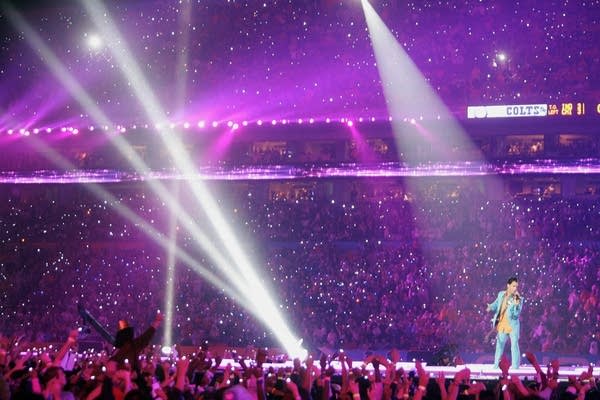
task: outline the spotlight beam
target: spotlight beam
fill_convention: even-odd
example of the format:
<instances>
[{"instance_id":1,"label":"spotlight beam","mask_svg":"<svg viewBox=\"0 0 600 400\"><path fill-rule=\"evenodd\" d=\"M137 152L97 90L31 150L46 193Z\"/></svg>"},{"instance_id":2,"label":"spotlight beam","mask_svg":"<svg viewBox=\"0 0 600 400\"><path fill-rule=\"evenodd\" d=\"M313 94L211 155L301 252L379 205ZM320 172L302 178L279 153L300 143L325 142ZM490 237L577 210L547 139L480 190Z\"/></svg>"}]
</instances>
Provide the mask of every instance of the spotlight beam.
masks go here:
<instances>
[{"instance_id":1,"label":"spotlight beam","mask_svg":"<svg viewBox=\"0 0 600 400\"><path fill-rule=\"evenodd\" d=\"M36 49L53 74L66 88L99 125L113 126L113 124L109 119L95 104L93 100L65 68L60 61L24 19L14 10L8 4L5 9L12 23L18 28L23 30L25 38L32 48ZM157 181L149 180L147 182L151 189L163 200L173 208L179 220L218 265L227 266L231 264L212 243L211 239L200 230L193 220L170 194L163 184ZM117 149L132 165L139 174L148 174L150 170L128 142L120 135L107 135L109 139Z\"/></svg>"},{"instance_id":2,"label":"spotlight beam","mask_svg":"<svg viewBox=\"0 0 600 400\"><path fill-rule=\"evenodd\" d=\"M471 141L403 48L383 21L367 0L361 0L376 61L389 113L392 118L392 128L404 154L405 161L416 164L421 160L414 156L421 147L429 148L436 159L447 161L460 161L460 155L452 149L460 148L472 154L479 154L479 159L485 159ZM405 118L412 119L417 119L425 113L429 116L419 123L430 135L417 135L412 127L403 122Z\"/></svg>"},{"instance_id":3,"label":"spotlight beam","mask_svg":"<svg viewBox=\"0 0 600 400\"><path fill-rule=\"evenodd\" d=\"M186 80L188 76L186 72L189 58L188 49L190 32L189 28L191 24L192 10L192 1L185 1L181 3L182 7L180 10L179 26L183 34L178 38L178 48L177 63L175 79L176 84L175 88L176 110L183 114L185 109L186 91Z\"/></svg>"},{"instance_id":4,"label":"spotlight beam","mask_svg":"<svg viewBox=\"0 0 600 400\"><path fill-rule=\"evenodd\" d=\"M210 222L225 246L233 258L237 272L232 270L227 266L223 269L232 282L241 293L248 291L263 294L258 296L248 296L247 300L255 307L255 315L273 329L274 333L290 353L298 353L297 340L290 330L288 325L275 305L267 290L259 279L251 264L246 258L237 238L222 215L218 206L205 185L198 182L190 187L200 204L205 210ZM128 48L125 40L110 17L108 12L101 1L83 1L84 6L98 28L102 31L104 36L112 39L109 47L115 58L120 69L131 83L131 87L142 105L147 115L155 124L163 120L165 115L156 97ZM175 137L164 133L160 137L176 163L179 169L191 173L196 170L181 142ZM241 273L241 277L236 273Z\"/></svg>"},{"instance_id":5,"label":"spotlight beam","mask_svg":"<svg viewBox=\"0 0 600 400\"><path fill-rule=\"evenodd\" d=\"M167 254L167 268L165 302L165 327L166 327L163 345L169 346L173 346L172 331L173 324L174 294L175 268L177 244L177 218L176 211L171 209L170 211L169 232L169 244ZM179 193L179 181L175 180L173 183L173 191L177 200Z\"/></svg>"}]
</instances>

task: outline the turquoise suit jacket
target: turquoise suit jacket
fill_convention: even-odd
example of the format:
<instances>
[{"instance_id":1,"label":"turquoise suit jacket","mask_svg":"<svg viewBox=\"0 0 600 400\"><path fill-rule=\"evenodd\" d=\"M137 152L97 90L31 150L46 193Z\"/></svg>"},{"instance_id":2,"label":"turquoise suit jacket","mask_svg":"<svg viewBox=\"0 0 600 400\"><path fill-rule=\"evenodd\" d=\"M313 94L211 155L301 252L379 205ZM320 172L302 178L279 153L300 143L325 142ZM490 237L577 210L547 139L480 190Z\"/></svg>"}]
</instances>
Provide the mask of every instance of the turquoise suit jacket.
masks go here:
<instances>
[{"instance_id":1,"label":"turquoise suit jacket","mask_svg":"<svg viewBox=\"0 0 600 400\"><path fill-rule=\"evenodd\" d=\"M517 305L513 297L509 298L506 312L508 319L509 324L514 333L518 336L520 331L520 324L519 317L522 310L524 299L520 295L520 300ZM495 327L498 321L499 314L503 299L506 292L505 290L499 292L497 297L495 301L488 305L488 310L495 312L492 320L492 326Z\"/></svg>"}]
</instances>

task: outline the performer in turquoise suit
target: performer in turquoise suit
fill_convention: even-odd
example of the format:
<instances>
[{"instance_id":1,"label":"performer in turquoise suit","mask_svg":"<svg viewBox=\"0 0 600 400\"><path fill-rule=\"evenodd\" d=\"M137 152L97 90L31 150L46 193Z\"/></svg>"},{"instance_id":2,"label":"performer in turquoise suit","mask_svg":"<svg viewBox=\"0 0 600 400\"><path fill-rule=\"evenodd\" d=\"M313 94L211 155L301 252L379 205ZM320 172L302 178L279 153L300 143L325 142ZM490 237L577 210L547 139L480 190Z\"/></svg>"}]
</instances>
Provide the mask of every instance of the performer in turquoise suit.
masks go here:
<instances>
[{"instance_id":1,"label":"performer in turquoise suit","mask_svg":"<svg viewBox=\"0 0 600 400\"><path fill-rule=\"evenodd\" d=\"M508 278L506 290L500 291L495 301L487 306L487 311L493 312L494 316L492 321L497 333L494 367L497 368L501 357L503 353L507 339L510 338L511 346L511 362L513 370L519 368L520 362L519 335L520 337L520 323L519 318L523 305L523 299L518 292L518 279L515 277Z\"/></svg>"}]
</instances>

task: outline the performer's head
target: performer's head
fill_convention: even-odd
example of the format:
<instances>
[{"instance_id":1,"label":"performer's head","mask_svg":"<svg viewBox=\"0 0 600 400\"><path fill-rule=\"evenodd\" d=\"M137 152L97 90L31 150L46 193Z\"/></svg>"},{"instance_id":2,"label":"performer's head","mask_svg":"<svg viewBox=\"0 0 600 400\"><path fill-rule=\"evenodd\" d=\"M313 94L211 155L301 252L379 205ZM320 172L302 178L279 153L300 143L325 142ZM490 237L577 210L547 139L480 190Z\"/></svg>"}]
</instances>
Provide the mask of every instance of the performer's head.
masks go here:
<instances>
[{"instance_id":1,"label":"performer's head","mask_svg":"<svg viewBox=\"0 0 600 400\"><path fill-rule=\"evenodd\" d=\"M513 276L514 277L510 277L507 282L507 291L509 295L511 295L515 294L516 291L517 293L518 285L518 280L517 278Z\"/></svg>"}]
</instances>

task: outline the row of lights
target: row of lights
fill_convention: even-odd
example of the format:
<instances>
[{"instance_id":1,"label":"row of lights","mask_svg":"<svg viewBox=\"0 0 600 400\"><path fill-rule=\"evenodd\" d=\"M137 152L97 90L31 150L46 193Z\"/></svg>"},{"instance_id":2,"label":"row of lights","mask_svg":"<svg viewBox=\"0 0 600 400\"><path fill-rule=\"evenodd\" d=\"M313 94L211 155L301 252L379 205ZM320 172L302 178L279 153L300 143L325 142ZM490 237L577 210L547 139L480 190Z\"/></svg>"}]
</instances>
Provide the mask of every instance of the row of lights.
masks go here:
<instances>
[{"instance_id":1,"label":"row of lights","mask_svg":"<svg viewBox=\"0 0 600 400\"><path fill-rule=\"evenodd\" d=\"M5 132L9 135L19 134L23 136L30 136L31 134L50 133L57 130L63 133L79 134L80 129L72 127L51 128L18 129L9 129ZM253 123L257 126L270 125L275 126L279 124L284 125L296 123L300 125L306 123L313 124L317 121L313 118L305 120L300 118L296 120L290 120L286 119L266 121L260 119ZM339 122L350 127L354 126L356 122L360 123L369 121L374 123L378 120L374 117L367 119L362 118L362 117L355 121L347 118L341 118ZM179 124L175 123L171 123L164 125L156 123L155 128L158 130L168 127L171 129L181 126L185 129L191 128L192 124L188 122ZM239 122L229 121L225 124L234 131L252 124L248 121ZM202 129L209 127L216 128L222 123L215 121L209 122L202 120L195 125L199 128ZM110 130L109 126L105 125L100 127L91 126L87 127L89 131L101 130L106 131ZM115 132L125 133L127 130L126 126L116 125ZM403 122L416 124L417 119L404 117ZM134 130L140 127L148 129L150 125L146 124L139 126L134 124L129 128ZM328 124L337 121L331 118L327 118L323 121ZM387 121L392 122L392 117L389 117ZM423 120L422 115L419 120ZM440 116L436 117L439 121Z\"/></svg>"}]
</instances>

